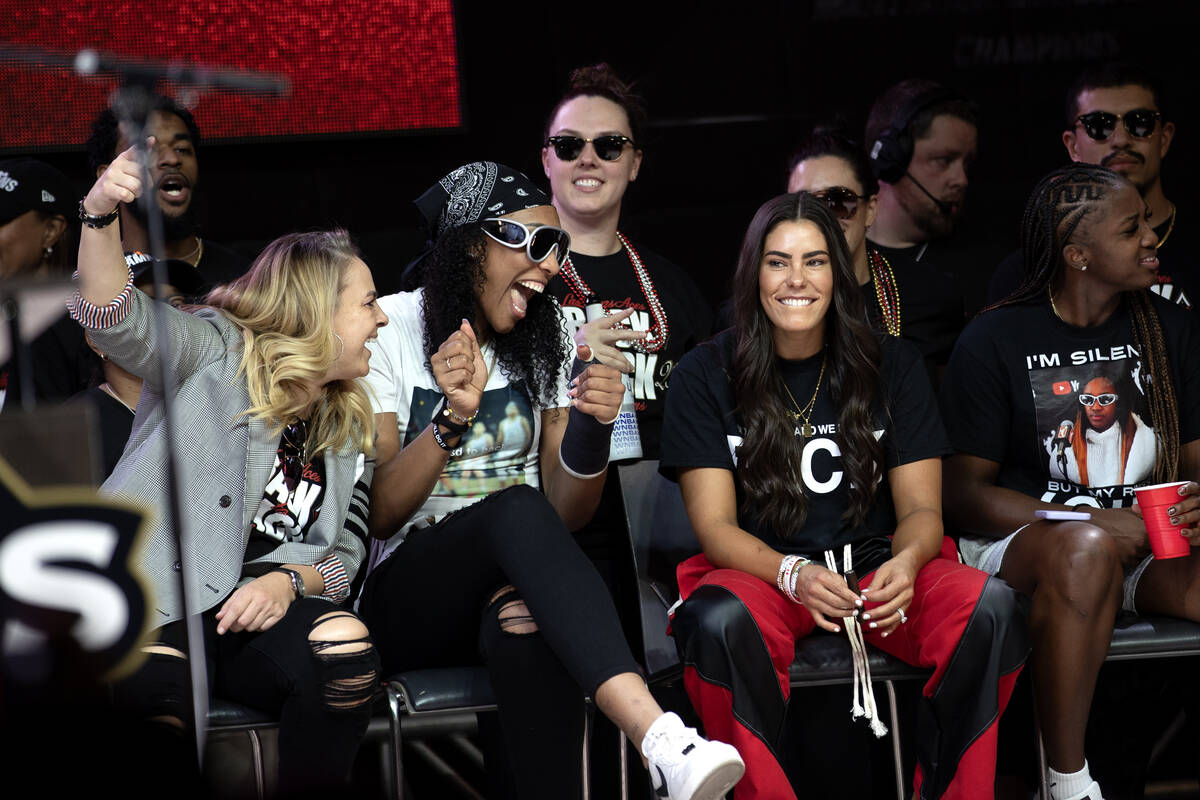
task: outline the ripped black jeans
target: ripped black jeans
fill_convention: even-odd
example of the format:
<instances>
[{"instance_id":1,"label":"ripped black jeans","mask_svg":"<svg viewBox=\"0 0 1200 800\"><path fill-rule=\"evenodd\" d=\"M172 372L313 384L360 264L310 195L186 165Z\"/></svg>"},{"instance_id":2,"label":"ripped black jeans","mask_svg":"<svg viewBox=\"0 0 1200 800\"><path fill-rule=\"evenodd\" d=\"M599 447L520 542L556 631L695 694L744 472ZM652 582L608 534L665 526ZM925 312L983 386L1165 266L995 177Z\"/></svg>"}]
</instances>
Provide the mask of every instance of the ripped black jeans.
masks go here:
<instances>
[{"instance_id":1,"label":"ripped black jeans","mask_svg":"<svg viewBox=\"0 0 1200 800\"><path fill-rule=\"evenodd\" d=\"M266 631L217 634L215 615L223 603L218 603L202 615L210 694L279 716L279 795L285 797L308 795L325 788L344 788L360 742L365 733L379 681L378 656L369 638L346 638L347 627L362 626L352 613L321 599L306 598L293 602L282 619ZM152 652L138 671L113 687L118 706L145 719L172 717L186 722L192 718L187 661L177 656L153 651L165 649L186 652L186 629L180 620L151 632L146 648Z\"/></svg>"},{"instance_id":2,"label":"ripped black jeans","mask_svg":"<svg viewBox=\"0 0 1200 800\"><path fill-rule=\"evenodd\" d=\"M358 610L373 633L387 674L401 670L486 664L496 697L504 740L520 798L571 798L579 793L583 692L593 693L602 682L622 673L639 671L625 640L608 589L544 495L525 484L502 490L426 529L412 531L391 556L374 569L365 583ZM516 591L500 591L510 584Z\"/></svg>"}]
</instances>

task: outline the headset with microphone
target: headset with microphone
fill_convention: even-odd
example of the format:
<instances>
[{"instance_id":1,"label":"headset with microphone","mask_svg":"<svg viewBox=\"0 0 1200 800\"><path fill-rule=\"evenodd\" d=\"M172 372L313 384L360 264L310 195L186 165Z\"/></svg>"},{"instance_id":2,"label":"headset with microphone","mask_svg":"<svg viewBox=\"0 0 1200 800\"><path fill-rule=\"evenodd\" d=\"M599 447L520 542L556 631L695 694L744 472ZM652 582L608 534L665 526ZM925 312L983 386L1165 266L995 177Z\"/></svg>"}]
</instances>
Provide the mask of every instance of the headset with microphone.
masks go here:
<instances>
[{"instance_id":1,"label":"headset with microphone","mask_svg":"<svg viewBox=\"0 0 1200 800\"><path fill-rule=\"evenodd\" d=\"M898 110L887 127L881 132L872 144L868 156L878 180L894 185L906 177L929 198L942 214L948 216L952 213L954 204L943 201L936 197L907 171L913 156L914 145L912 136L908 128L914 116L926 108L947 101L955 100L969 102L960 92L944 87L937 87L918 94Z\"/></svg>"}]
</instances>

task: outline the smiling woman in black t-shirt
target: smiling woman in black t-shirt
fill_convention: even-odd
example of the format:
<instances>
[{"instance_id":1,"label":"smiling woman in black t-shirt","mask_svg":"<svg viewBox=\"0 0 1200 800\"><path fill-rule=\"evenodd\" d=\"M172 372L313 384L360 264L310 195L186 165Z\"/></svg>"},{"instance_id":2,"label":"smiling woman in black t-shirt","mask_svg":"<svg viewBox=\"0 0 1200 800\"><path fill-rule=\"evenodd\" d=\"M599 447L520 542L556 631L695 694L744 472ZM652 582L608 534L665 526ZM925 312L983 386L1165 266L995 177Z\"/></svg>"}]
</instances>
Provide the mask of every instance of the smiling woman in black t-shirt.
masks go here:
<instances>
[{"instance_id":1,"label":"smiling woman in black t-shirt","mask_svg":"<svg viewBox=\"0 0 1200 800\"><path fill-rule=\"evenodd\" d=\"M686 356L674 376L664 423L661 460L664 474L679 480L690 519L704 552L680 565L678 575L683 602L672 621L685 669L685 686L710 735L735 744L748 766L735 798L795 797L776 758L795 642L818 627L837 633L845 626L855 649L867 641L909 662L936 667L924 691L925 719L943 721L918 742L917 794L921 797L990 795L993 781L996 719L1006 703L1026 650L1020 627L1012 627L1015 597L1006 585L943 555L939 459L947 447L921 357L909 343L873 332L863 317L862 299L845 239L825 203L804 193L779 196L760 207L746 234L734 280L734 327ZM874 718L869 672L856 672L866 707L854 711ZM875 717L871 727L881 736L883 724Z\"/></svg>"},{"instance_id":2,"label":"smiling woman in black t-shirt","mask_svg":"<svg viewBox=\"0 0 1200 800\"><path fill-rule=\"evenodd\" d=\"M963 535L961 545L965 561L999 576L1030 597L1035 690L1049 766L1048 782L1053 800L1101 797L1084 756L1084 735L1097 674L1108 652L1115 616L1121 608L1200 619L1200 557L1151 560L1144 523L1134 504L1134 487L1188 479L1170 513L1188 527L1184 534L1194 546L1200 537L1200 340L1193 314L1145 290L1157 282L1157 238L1147 220L1146 205L1131 183L1108 168L1075 164L1052 172L1034 189L1024 212L1022 238L1028 278L1012 295L976 317L960 338L943 381L942 404L954 450L945 474L947 518ZM1088 510L1089 521L1037 520L1037 511Z\"/></svg>"}]
</instances>

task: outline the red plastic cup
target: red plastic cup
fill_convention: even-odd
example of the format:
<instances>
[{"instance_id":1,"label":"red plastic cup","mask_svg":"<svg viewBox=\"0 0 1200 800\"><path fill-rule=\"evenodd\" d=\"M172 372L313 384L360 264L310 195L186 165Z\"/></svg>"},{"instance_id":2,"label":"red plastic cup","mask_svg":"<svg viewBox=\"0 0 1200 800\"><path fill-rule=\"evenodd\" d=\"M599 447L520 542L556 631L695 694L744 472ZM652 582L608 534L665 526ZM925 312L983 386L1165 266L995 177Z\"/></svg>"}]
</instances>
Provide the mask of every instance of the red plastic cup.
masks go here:
<instances>
[{"instance_id":1,"label":"red plastic cup","mask_svg":"<svg viewBox=\"0 0 1200 800\"><path fill-rule=\"evenodd\" d=\"M1166 510L1184 498L1178 492L1179 487L1185 485L1189 481L1182 481L1135 488L1138 504L1141 509L1153 554L1156 559L1167 559L1188 556L1190 552L1190 542L1180 533L1185 526L1172 524Z\"/></svg>"}]
</instances>

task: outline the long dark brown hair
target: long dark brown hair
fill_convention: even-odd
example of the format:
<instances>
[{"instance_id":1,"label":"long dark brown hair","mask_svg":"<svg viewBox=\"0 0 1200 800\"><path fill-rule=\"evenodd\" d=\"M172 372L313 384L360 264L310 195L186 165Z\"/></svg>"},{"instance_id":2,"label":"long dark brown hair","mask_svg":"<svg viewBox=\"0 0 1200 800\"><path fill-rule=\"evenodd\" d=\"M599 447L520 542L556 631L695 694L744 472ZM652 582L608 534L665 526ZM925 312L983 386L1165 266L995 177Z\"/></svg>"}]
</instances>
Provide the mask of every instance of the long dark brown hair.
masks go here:
<instances>
[{"instance_id":1,"label":"long dark brown hair","mask_svg":"<svg viewBox=\"0 0 1200 800\"><path fill-rule=\"evenodd\" d=\"M1116 191L1131 184L1118 173L1101 166L1074 164L1055 170L1041 180L1028 199L1022 220L1022 245L1026 279L1012 294L981 312L1004 306L1032 302L1045 302L1064 268L1063 249L1069 244L1083 240L1091 223L1089 219L1105 212ZM1154 483L1175 481L1179 465L1180 437L1176 396L1170 371L1167 350L1158 315L1146 290L1133 290L1122 293L1129 306L1136 347L1153 380L1145 384L1152 426L1157 433Z\"/></svg>"},{"instance_id":2,"label":"long dark brown hair","mask_svg":"<svg viewBox=\"0 0 1200 800\"><path fill-rule=\"evenodd\" d=\"M803 526L808 511L801 478L801 446L795 437L784 382L777 363L772 327L759 298L759 273L766 237L780 223L806 221L814 223L825 238L833 271L833 301L825 315L826 372L841 434L844 479L849 481L849 505L842 518L856 525L863 522L874 500L877 483L882 476L883 450L873 434L873 411L879 408L879 339L866 322L862 298L841 228L823 203L803 192L778 196L760 207L746 232L733 282L735 349L732 378L735 398L743 429L743 442L737 450L738 472L746 499L759 519L785 539L795 536Z\"/></svg>"}]
</instances>

